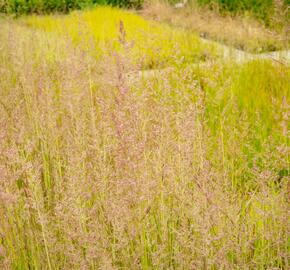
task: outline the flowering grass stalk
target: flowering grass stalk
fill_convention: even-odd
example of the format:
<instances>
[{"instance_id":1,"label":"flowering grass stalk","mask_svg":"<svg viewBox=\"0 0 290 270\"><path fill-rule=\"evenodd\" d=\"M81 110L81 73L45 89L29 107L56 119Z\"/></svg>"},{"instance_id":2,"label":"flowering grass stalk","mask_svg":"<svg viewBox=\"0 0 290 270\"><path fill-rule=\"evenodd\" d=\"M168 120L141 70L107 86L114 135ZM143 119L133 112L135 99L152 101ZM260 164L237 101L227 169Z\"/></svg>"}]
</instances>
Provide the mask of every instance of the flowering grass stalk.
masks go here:
<instances>
[{"instance_id":1,"label":"flowering grass stalk","mask_svg":"<svg viewBox=\"0 0 290 270\"><path fill-rule=\"evenodd\" d=\"M219 61L204 65L172 67L160 75L132 80L127 76L129 70L137 69L126 24L119 26L119 49L103 55L99 61L92 57L96 42L87 43L86 49L53 32L45 32L25 27L13 22L1 21L0 36L0 216L0 267L4 269L289 269L288 250L289 159L289 138L287 128L289 113L289 68L277 62L258 60L240 64Z\"/></svg>"}]
</instances>

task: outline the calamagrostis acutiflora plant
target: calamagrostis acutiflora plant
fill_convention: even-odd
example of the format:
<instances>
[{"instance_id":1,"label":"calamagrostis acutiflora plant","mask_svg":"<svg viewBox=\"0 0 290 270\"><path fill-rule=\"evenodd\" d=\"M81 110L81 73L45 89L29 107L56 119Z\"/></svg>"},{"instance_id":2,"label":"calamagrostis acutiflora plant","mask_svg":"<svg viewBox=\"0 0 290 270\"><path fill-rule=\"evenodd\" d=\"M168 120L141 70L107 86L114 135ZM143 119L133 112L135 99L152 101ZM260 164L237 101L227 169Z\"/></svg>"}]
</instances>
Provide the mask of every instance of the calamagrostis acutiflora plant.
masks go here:
<instances>
[{"instance_id":1,"label":"calamagrostis acutiflora plant","mask_svg":"<svg viewBox=\"0 0 290 270\"><path fill-rule=\"evenodd\" d=\"M0 152L0 264L2 269L287 269L289 265L287 249L287 209L288 201L287 180L289 176L288 141L286 123L288 117L287 106L287 68L267 62L253 62L240 66L229 63L220 63L207 66L169 69L160 77L130 79L127 75L134 67L130 60L130 45L126 41L125 28L120 23L120 42L123 47L119 52L104 56L105 61L96 62L87 51L75 48L67 39L21 27L6 21L0 29Z\"/></svg>"}]
</instances>

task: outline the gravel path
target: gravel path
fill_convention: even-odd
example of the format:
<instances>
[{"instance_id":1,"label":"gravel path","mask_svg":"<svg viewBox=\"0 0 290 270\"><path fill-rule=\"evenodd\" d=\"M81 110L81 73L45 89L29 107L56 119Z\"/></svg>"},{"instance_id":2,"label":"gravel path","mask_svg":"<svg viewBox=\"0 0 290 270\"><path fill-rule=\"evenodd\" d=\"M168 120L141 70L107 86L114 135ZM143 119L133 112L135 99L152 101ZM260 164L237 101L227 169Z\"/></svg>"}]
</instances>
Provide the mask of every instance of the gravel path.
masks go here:
<instances>
[{"instance_id":1,"label":"gravel path","mask_svg":"<svg viewBox=\"0 0 290 270\"><path fill-rule=\"evenodd\" d=\"M205 44L215 44L218 54L224 60L230 60L237 63L243 63L251 60L260 59L269 59L284 65L289 65L290 61L290 50L277 51L273 52L269 52L257 54L250 53L228 46L222 44L215 41L210 40L201 38ZM128 74L128 77L131 79L138 77L149 78L155 76L161 75L165 75L166 71L170 71L171 67L165 67L167 68L157 69L143 70L138 72L138 74L134 73ZM204 62L206 63L190 64L191 65L207 65L208 63Z\"/></svg>"},{"instance_id":2,"label":"gravel path","mask_svg":"<svg viewBox=\"0 0 290 270\"><path fill-rule=\"evenodd\" d=\"M221 54L224 59L230 59L235 61L239 63L241 63L245 61L256 59L270 59L276 61L278 61L286 65L289 64L290 60L290 50L277 51L273 52L269 52L257 54L250 53L234 48L224 45L215 41L210 40L202 38L202 41L206 44L215 44L218 50Z\"/></svg>"}]
</instances>

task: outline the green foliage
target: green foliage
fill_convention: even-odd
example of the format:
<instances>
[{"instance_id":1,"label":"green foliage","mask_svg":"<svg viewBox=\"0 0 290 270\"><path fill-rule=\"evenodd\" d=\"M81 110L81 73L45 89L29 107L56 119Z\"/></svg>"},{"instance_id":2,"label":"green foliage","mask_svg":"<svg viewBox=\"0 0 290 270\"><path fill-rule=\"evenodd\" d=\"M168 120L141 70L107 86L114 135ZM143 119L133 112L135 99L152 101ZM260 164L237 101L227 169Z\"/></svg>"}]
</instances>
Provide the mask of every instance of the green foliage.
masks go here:
<instances>
[{"instance_id":1,"label":"green foliage","mask_svg":"<svg viewBox=\"0 0 290 270\"><path fill-rule=\"evenodd\" d=\"M259 19L264 20L262 21L268 22L271 16L274 14L275 10L275 4L273 0L195 0L201 5L207 5L211 7L218 7L218 8L222 13L227 12L236 13L245 12L249 12L253 14ZM286 8L288 4L289 6L289 0L284 0L284 5Z\"/></svg>"},{"instance_id":2,"label":"green foliage","mask_svg":"<svg viewBox=\"0 0 290 270\"><path fill-rule=\"evenodd\" d=\"M17 14L17 15L34 13L39 14L57 12L66 13L70 11L70 10L87 8L91 6L107 4L114 6L116 6L140 8L142 4L143 0L0 0L0 13Z\"/></svg>"},{"instance_id":3,"label":"green foliage","mask_svg":"<svg viewBox=\"0 0 290 270\"><path fill-rule=\"evenodd\" d=\"M0 11L6 13L24 14L31 13L39 13L60 12L66 12L72 9L77 9L89 4L92 4L93 0L0 0Z\"/></svg>"}]
</instances>

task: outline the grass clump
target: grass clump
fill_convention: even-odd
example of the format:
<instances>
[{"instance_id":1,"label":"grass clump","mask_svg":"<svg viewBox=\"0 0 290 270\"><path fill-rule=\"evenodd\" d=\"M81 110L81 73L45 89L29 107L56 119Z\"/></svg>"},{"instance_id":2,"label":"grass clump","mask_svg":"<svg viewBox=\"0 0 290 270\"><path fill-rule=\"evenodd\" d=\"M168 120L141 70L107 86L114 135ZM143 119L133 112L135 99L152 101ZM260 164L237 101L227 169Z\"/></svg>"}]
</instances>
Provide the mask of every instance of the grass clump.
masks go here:
<instances>
[{"instance_id":1,"label":"grass clump","mask_svg":"<svg viewBox=\"0 0 290 270\"><path fill-rule=\"evenodd\" d=\"M129 77L128 72L139 68L127 40L119 39L119 47L114 47L100 59L92 57L95 50L95 41L84 37L87 46L83 47L54 31L43 31L21 25L22 21L16 22L2 21L0 31L0 127L0 268L7 269L284 269L289 269L287 240L288 234L289 174L288 132L289 98L289 68L277 62L258 60L237 64L229 60L197 65L176 65L150 77ZM130 24L138 25L140 17L130 17ZM44 17L34 19L33 24L45 22ZM60 17L61 22L72 22L71 17ZM58 24L58 19L45 17L49 22ZM118 12L111 10L113 18ZM110 37L105 28L103 34Z\"/></svg>"}]
</instances>

